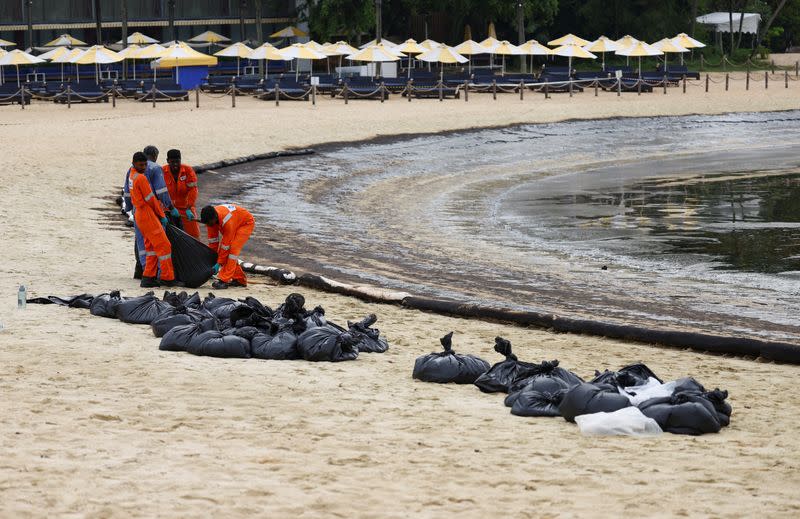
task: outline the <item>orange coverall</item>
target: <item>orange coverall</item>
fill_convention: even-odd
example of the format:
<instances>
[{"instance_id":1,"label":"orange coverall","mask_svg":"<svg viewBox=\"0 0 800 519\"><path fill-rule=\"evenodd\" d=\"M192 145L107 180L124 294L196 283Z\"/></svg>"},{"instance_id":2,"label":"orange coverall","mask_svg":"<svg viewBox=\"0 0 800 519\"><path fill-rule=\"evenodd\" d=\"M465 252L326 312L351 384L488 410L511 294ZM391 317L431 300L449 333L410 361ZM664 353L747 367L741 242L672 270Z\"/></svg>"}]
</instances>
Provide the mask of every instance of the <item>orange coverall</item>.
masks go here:
<instances>
[{"instance_id":1,"label":"orange coverall","mask_svg":"<svg viewBox=\"0 0 800 519\"><path fill-rule=\"evenodd\" d=\"M198 239L200 238L200 230L198 222L188 220L186 213L187 209L191 210L195 218L199 218L195 205L198 196L197 177L193 169L189 165L181 164L178 175L173 175L168 164L162 166L164 180L170 197L174 206L180 213L184 230L192 236Z\"/></svg>"},{"instance_id":2,"label":"orange coverall","mask_svg":"<svg viewBox=\"0 0 800 519\"><path fill-rule=\"evenodd\" d=\"M232 204L214 206L219 220L217 226L207 226L207 233L210 247L218 253L217 263L222 265L217 278L226 283L235 280L246 286L247 278L238 263L239 256L243 247L248 240L254 229L255 221L251 213L239 206Z\"/></svg>"},{"instance_id":3,"label":"orange coverall","mask_svg":"<svg viewBox=\"0 0 800 519\"><path fill-rule=\"evenodd\" d=\"M165 281L174 281L174 271L171 256L171 245L162 226L160 219L165 216L161 203L154 193L146 176L132 168L129 177L131 201L134 207L134 216L136 223L144 238L146 261L143 271L143 277L156 277L159 266L161 271L161 279Z\"/></svg>"}]
</instances>

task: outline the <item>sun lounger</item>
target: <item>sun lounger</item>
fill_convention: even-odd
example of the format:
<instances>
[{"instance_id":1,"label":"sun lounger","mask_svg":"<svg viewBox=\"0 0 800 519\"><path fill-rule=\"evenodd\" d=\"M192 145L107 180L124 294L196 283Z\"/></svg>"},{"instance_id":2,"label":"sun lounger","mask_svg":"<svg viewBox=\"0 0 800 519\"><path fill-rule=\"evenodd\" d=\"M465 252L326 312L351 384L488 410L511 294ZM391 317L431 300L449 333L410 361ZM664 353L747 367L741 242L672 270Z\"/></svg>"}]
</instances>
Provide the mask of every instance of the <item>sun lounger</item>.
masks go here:
<instances>
[{"instance_id":1,"label":"sun lounger","mask_svg":"<svg viewBox=\"0 0 800 519\"><path fill-rule=\"evenodd\" d=\"M448 86L445 83L440 90L438 81L418 81L414 80L412 84L412 95L416 98L434 98L439 99L441 89L442 98L460 98L460 88ZM408 97L408 92L402 92L404 97Z\"/></svg>"},{"instance_id":2,"label":"sun lounger","mask_svg":"<svg viewBox=\"0 0 800 519\"><path fill-rule=\"evenodd\" d=\"M276 87L278 88L278 96L280 100L287 100L308 101L310 96L309 88L306 85L292 79L270 79L263 82L262 87L257 95L259 99L270 101L275 99Z\"/></svg>"},{"instance_id":3,"label":"sun lounger","mask_svg":"<svg viewBox=\"0 0 800 519\"><path fill-rule=\"evenodd\" d=\"M79 102L83 103L92 102L109 102L109 97L99 84L91 82L75 83L65 84L65 88L53 96L53 101L57 103L75 103ZM69 84L69 91L66 89Z\"/></svg>"},{"instance_id":4,"label":"sun lounger","mask_svg":"<svg viewBox=\"0 0 800 519\"><path fill-rule=\"evenodd\" d=\"M205 82L200 85L200 88L202 92L219 93L228 91L235 76L219 75L216 76L208 76Z\"/></svg>"},{"instance_id":5,"label":"sun lounger","mask_svg":"<svg viewBox=\"0 0 800 519\"><path fill-rule=\"evenodd\" d=\"M5 104L22 104L24 99L24 104L29 104L32 96L30 92L25 92L25 96L20 92L21 88L16 85L16 83L0 85L0 105Z\"/></svg>"},{"instance_id":6,"label":"sun lounger","mask_svg":"<svg viewBox=\"0 0 800 519\"><path fill-rule=\"evenodd\" d=\"M170 80L156 80L154 84L152 80L149 82L143 82L143 93L137 94L136 99L143 102L153 100L153 83L155 86L155 101L174 101L176 100L189 101L189 93L174 81Z\"/></svg>"}]
</instances>

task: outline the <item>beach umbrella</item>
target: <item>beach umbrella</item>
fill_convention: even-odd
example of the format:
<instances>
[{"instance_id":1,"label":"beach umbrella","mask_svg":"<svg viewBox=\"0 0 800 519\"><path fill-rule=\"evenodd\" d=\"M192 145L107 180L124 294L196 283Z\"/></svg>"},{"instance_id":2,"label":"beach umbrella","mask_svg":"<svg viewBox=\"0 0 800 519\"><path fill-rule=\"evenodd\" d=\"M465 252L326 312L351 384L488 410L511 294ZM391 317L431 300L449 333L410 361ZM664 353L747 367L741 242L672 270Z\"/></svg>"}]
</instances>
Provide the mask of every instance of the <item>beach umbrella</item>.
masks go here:
<instances>
[{"instance_id":1,"label":"beach umbrella","mask_svg":"<svg viewBox=\"0 0 800 519\"><path fill-rule=\"evenodd\" d=\"M492 52L494 54L502 55L503 59L502 64L502 75L505 71L505 56L510 55L518 55L522 54L517 47L512 44L506 40L502 40L497 46L495 46Z\"/></svg>"},{"instance_id":2,"label":"beach umbrella","mask_svg":"<svg viewBox=\"0 0 800 519\"><path fill-rule=\"evenodd\" d=\"M451 47L444 45L442 45L417 56L420 61L428 62L430 63L434 62L442 64L449 64L464 63L469 62L467 58L457 52ZM443 67L440 67L440 81L443 81Z\"/></svg>"},{"instance_id":3,"label":"beach umbrella","mask_svg":"<svg viewBox=\"0 0 800 519\"><path fill-rule=\"evenodd\" d=\"M602 70L605 70L605 52L615 52L619 47L615 41L611 40L605 36L600 36L598 39L583 46L584 49L593 53L602 53Z\"/></svg>"},{"instance_id":4,"label":"beach umbrella","mask_svg":"<svg viewBox=\"0 0 800 519\"><path fill-rule=\"evenodd\" d=\"M84 52L83 49L70 49L67 53L51 59L52 63L61 63L61 80L64 81L63 74L64 63L72 63L72 60ZM76 64L76 74L79 81L78 68Z\"/></svg>"},{"instance_id":5,"label":"beach umbrella","mask_svg":"<svg viewBox=\"0 0 800 519\"><path fill-rule=\"evenodd\" d=\"M184 42L179 42L164 49L154 62L151 63L154 73L154 79L156 76L156 68L175 68L175 80L179 82L179 68L182 66L212 66L216 65L218 61L216 57L202 53L194 49ZM136 58L142 58L140 53Z\"/></svg>"},{"instance_id":6,"label":"beach umbrella","mask_svg":"<svg viewBox=\"0 0 800 519\"><path fill-rule=\"evenodd\" d=\"M541 44L535 39L532 39L517 47L521 54L526 55L532 56L537 55L547 56L552 54L552 50L545 46ZM533 70L533 64L531 58L531 70Z\"/></svg>"},{"instance_id":7,"label":"beach umbrella","mask_svg":"<svg viewBox=\"0 0 800 519\"><path fill-rule=\"evenodd\" d=\"M397 61L402 57L406 56L400 52L396 52L383 44L376 44L360 50L353 54L346 56L346 59L353 61L358 61L375 63L390 62Z\"/></svg>"},{"instance_id":8,"label":"beach umbrella","mask_svg":"<svg viewBox=\"0 0 800 519\"><path fill-rule=\"evenodd\" d=\"M431 39L426 39L421 42L418 44L426 50L431 50L440 46L444 44Z\"/></svg>"},{"instance_id":9,"label":"beach umbrella","mask_svg":"<svg viewBox=\"0 0 800 519\"><path fill-rule=\"evenodd\" d=\"M305 32L294 26L288 26L270 35L269 38L275 39L286 38L290 38L307 37L308 33Z\"/></svg>"},{"instance_id":10,"label":"beach umbrella","mask_svg":"<svg viewBox=\"0 0 800 519\"><path fill-rule=\"evenodd\" d=\"M385 38L381 38L380 44L390 48L398 45L398 43L393 42ZM364 49L371 46L378 44L377 40L374 39L360 46L359 45L359 49Z\"/></svg>"},{"instance_id":11,"label":"beach umbrella","mask_svg":"<svg viewBox=\"0 0 800 519\"><path fill-rule=\"evenodd\" d=\"M590 43L589 41L570 33L554 40L548 41L548 46L554 47L558 47L568 45L584 46Z\"/></svg>"},{"instance_id":12,"label":"beach umbrella","mask_svg":"<svg viewBox=\"0 0 800 519\"><path fill-rule=\"evenodd\" d=\"M689 52L689 50L679 45L669 38L665 38L653 44L652 47L664 53L664 71L667 72L668 70L668 54L673 53L681 53Z\"/></svg>"},{"instance_id":13,"label":"beach umbrella","mask_svg":"<svg viewBox=\"0 0 800 519\"><path fill-rule=\"evenodd\" d=\"M124 58L117 53L101 45L97 45L90 47L70 60L70 61L76 65L76 71L78 65L82 65L91 64L95 65L96 75L96 83L99 83L99 65L104 64L115 63L123 60Z\"/></svg>"},{"instance_id":14,"label":"beach umbrella","mask_svg":"<svg viewBox=\"0 0 800 519\"><path fill-rule=\"evenodd\" d=\"M218 44L232 41L230 39L213 31L208 30L202 33L193 37L188 40L190 42L203 43Z\"/></svg>"},{"instance_id":15,"label":"beach umbrella","mask_svg":"<svg viewBox=\"0 0 800 519\"><path fill-rule=\"evenodd\" d=\"M501 42L494 37L490 36L480 42L480 46L481 45L492 53L491 51L497 46L498 46Z\"/></svg>"},{"instance_id":16,"label":"beach umbrella","mask_svg":"<svg viewBox=\"0 0 800 519\"><path fill-rule=\"evenodd\" d=\"M47 60L51 61L66 54L70 53L70 49L66 47L56 47L52 49L37 56L41 59Z\"/></svg>"},{"instance_id":17,"label":"beach umbrella","mask_svg":"<svg viewBox=\"0 0 800 519\"><path fill-rule=\"evenodd\" d=\"M167 49L168 48L158 43L154 43L147 46L141 49L132 59L151 60L157 59L162 56ZM155 80L157 70L153 69L154 78ZM135 78L135 68L134 70L134 80Z\"/></svg>"},{"instance_id":18,"label":"beach umbrella","mask_svg":"<svg viewBox=\"0 0 800 519\"><path fill-rule=\"evenodd\" d=\"M16 46L16 43L0 38L0 48L4 47L15 46Z\"/></svg>"},{"instance_id":19,"label":"beach umbrella","mask_svg":"<svg viewBox=\"0 0 800 519\"><path fill-rule=\"evenodd\" d=\"M128 36L126 40L128 45L146 45L159 42L158 40L147 36L139 32L135 32ZM120 39L116 44L121 44L124 42Z\"/></svg>"},{"instance_id":20,"label":"beach umbrella","mask_svg":"<svg viewBox=\"0 0 800 519\"><path fill-rule=\"evenodd\" d=\"M430 50L417 43L415 39L409 39L397 46L393 47L393 50L409 55L408 76L410 79L410 72L414 54L421 54Z\"/></svg>"},{"instance_id":21,"label":"beach umbrella","mask_svg":"<svg viewBox=\"0 0 800 519\"><path fill-rule=\"evenodd\" d=\"M672 39L674 42L680 46L687 49L702 48L706 46L706 45L699 41L689 36L685 33L681 33ZM681 54L681 64L683 64L683 54Z\"/></svg>"},{"instance_id":22,"label":"beach umbrella","mask_svg":"<svg viewBox=\"0 0 800 519\"><path fill-rule=\"evenodd\" d=\"M339 56L339 62L340 74L341 76L342 57L358 52L357 48L353 47L344 41L338 41L334 43L326 45L323 45L326 54L334 56Z\"/></svg>"},{"instance_id":23,"label":"beach umbrella","mask_svg":"<svg viewBox=\"0 0 800 519\"><path fill-rule=\"evenodd\" d=\"M644 42L640 41L632 46L616 51L616 54L631 57L639 57L639 62L638 73L641 78L641 58L645 56L656 56L663 55L662 51L656 49Z\"/></svg>"},{"instance_id":24,"label":"beach umbrella","mask_svg":"<svg viewBox=\"0 0 800 519\"><path fill-rule=\"evenodd\" d=\"M568 74L571 76L572 69L571 64L573 58L592 59L596 59L597 56L576 44L565 44L553 50L551 54L561 56L568 57Z\"/></svg>"},{"instance_id":25,"label":"beach umbrella","mask_svg":"<svg viewBox=\"0 0 800 519\"><path fill-rule=\"evenodd\" d=\"M268 65L269 61L290 61L294 58L287 58L274 46L268 43L265 43L253 50L249 57L252 60L265 60L265 76L268 77Z\"/></svg>"},{"instance_id":26,"label":"beach umbrella","mask_svg":"<svg viewBox=\"0 0 800 519\"><path fill-rule=\"evenodd\" d=\"M236 57L237 61L237 76L240 74L240 59L243 58L248 59L254 50L243 43L239 42L231 45L213 54L216 56L225 57Z\"/></svg>"},{"instance_id":27,"label":"beach umbrella","mask_svg":"<svg viewBox=\"0 0 800 519\"><path fill-rule=\"evenodd\" d=\"M639 40L629 35L626 35L621 38L615 41L617 47L617 51L630 47L634 45L639 42ZM629 56L626 60L626 65L630 65Z\"/></svg>"},{"instance_id":28,"label":"beach umbrella","mask_svg":"<svg viewBox=\"0 0 800 519\"><path fill-rule=\"evenodd\" d=\"M66 46L74 47L77 46L84 46L88 45L87 43L77 39L68 34L63 34L44 45L45 47Z\"/></svg>"},{"instance_id":29,"label":"beach umbrella","mask_svg":"<svg viewBox=\"0 0 800 519\"><path fill-rule=\"evenodd\" d=\"M136 44L130 44L117 53L118 55L123 57L123 59L128 60L132 60L134 63L133 78L135 81L135 62L136 56L143 48Z\"/></svg>"},{"instance_id":30,"label":"beach umbrella","mask_svg":"<svg viewBox=\"0 0 800 519\"><path fill-rule=\"evenodd\" d=\"M327 57L324 53L317 51L301 43L296 43L279 50L282 55L287 58L300 60L301 59L307 59L312 61L312 66L311 71L313 75L313 60L324 59ZM296 81L299 77L299 67L296 67Z\"/></svg>"},{"instance_id":31,"label":"beach umbrella","mask_svg":"<svg viewBox=\"0 0 800 519\"><path fill-rule=\"evenodd\" d=\"M0 67L11 65L15 65L17 72L17 81L18 87L20 86L19 65L28 65L42 63L46 61L16 48L15 50L9 51L0 58Z\"/></svg>"},{"instance_id":32,"label":"beach umbrella","mask_svg":"<svg viewBox=\"0 0 800 519\"><path fill-rule=\"evenodd\" d=\"M470 39L469 39L454 47L454 50L461 55L468 56L468 62L469 60L468 70L471 75L471 67L472 55L481 54L488 54L489 50L481 44Z\"/></svg>"}]
</instances>

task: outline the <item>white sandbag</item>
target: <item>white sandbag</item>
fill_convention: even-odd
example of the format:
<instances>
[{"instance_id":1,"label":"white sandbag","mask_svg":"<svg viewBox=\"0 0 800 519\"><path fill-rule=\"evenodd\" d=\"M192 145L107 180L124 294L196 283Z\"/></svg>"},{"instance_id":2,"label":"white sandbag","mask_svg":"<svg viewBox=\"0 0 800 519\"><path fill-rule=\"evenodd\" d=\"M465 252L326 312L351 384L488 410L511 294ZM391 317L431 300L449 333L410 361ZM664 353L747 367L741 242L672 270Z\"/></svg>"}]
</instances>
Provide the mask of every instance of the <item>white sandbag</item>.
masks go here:
<instances>
[{"instance_id":1,"label":"white sandbag","mask_svg":"<svg viewBox=\"0 0 800 519\"><path fill-rule=\"evenodd\" d=\"M636 407L627 407L610 413L602 412L576 416L575 421L583 435L617 435L640 436L651 436L661 434L662 430L656 421L647 417Z\"/></svg>"},{"instance_id":2,"label":"white sandbag","mask_svg":"<svg viewBox=\"0 0 800 519\"><path fill-rule=\"evenodd\" d=\"M657 379L650 377L646 385L634 386L630 386L623 388L619 388L620 393L627 396L633 406L637 406L641 403L650 399L655 398L670 397L673 393L676 386L676 380L662 384Z\"/></svg>"}]
</instances>

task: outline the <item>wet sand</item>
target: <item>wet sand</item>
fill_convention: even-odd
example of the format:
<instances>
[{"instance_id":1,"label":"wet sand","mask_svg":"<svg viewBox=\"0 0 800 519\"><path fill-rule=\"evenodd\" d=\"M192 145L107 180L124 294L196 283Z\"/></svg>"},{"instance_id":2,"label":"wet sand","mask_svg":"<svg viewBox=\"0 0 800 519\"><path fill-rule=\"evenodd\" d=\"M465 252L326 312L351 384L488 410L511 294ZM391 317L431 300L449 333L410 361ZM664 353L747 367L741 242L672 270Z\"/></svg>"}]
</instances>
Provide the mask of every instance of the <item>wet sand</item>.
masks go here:
<instances>
[{"instance_id":1,"label":"wet sand","mask_svg":"<svg viewBox=\"0 0 800 519\"><path fill-rule=\"evenodd\" d=\"M177 517L268 515L275 517L394 517L579 516L630 513L643 516L742 516L797 517L796 489L800 483L794 415L800 410L792 397L798 368L604 340L444 317L304 290L310 304L322 304L339 323L375 311L392 347L386 355L363 355L356 363L332 364L222 360L159 352L149 329L90 316L86 311L30 306L23 313L14 310L16 286L24 282L32 295L94 293L118 288L129 294L142 293L131 276L131 235L106 217L132 151L146 144L181 148L188 163L201 163L288 147L385 135L584 117L799 108L800 89L706 96L696 87L687 96L589 97L519 100L473 96L467 104L391 100L388 104L323 101L316 107L239 99L234 111L227 100L209 101L198 111L182 102L151 107L132 103L66 107L35 104L25 110L0 106L0 127L7 158L0 180L0 319L6 327L0 334L0 516ZM729 389L734 410L732 425L720 434L696 438L666 435L652 439L584 438L565 421L511 417L500 397L481 394L474 388L422 384L410 380L413 358L437 348L437 337L455 329L455 348L496 361L490 347L495 334L509 337L523 360L557 359L586 378L596 370L642 359L665 379L692 374L708 386ZM258 282L232 296L253 295L274 306L292 289Z\"/></svg>"}]
</instances>

